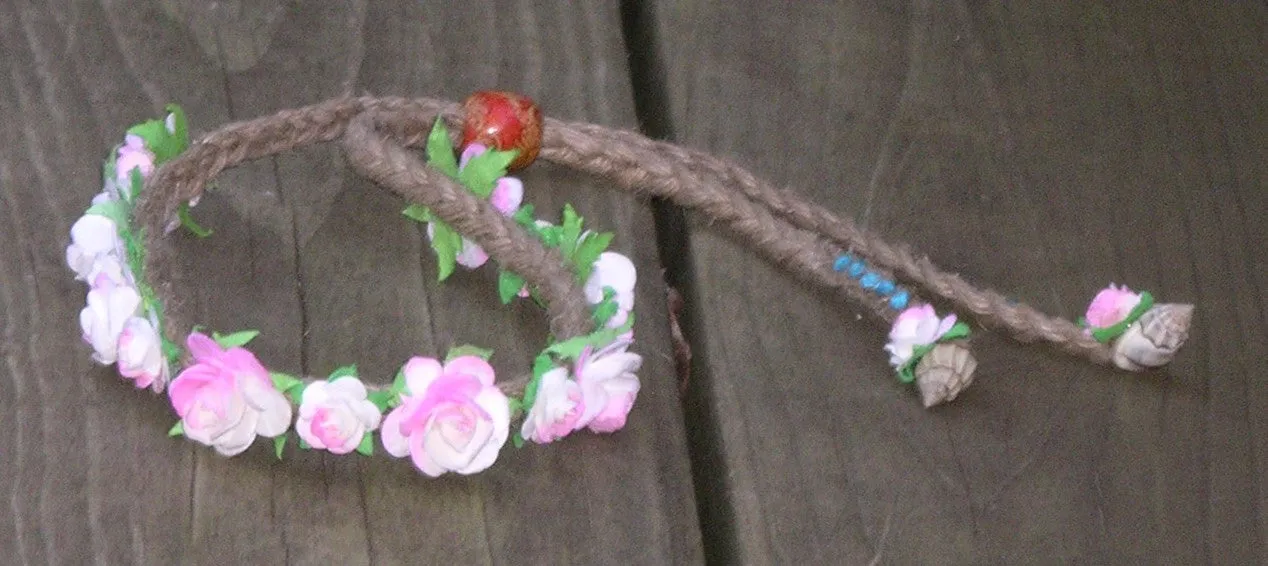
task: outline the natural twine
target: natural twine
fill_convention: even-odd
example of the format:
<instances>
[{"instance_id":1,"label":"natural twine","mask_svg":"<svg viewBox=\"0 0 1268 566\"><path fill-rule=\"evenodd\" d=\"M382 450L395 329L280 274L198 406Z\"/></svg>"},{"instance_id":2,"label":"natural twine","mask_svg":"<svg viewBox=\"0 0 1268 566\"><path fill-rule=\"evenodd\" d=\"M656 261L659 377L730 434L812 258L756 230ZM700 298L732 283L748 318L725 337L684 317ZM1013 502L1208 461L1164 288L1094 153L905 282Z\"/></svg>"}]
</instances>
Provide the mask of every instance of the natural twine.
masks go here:
<instances>
[{"instance_id":1,"label":"natural twine","mask_svg":"<svg viewBox=\"0 0 1268 566\"><path fill-rule=\"evenodd\" d=\"M874 267L893 270L903 278L973 313L982 323L1005 330L1021 342L1050 341L1067 352L1105 365L1111 361L1110 350L1071 322L1010 301L998 292L975 288L958 276L938 269L928 258L918 256L906 246L891 244L791 192L777 188L727 160L668 143L655 141L633 132L546 118L541 155L543 159L613 180L626 191L662 197L702 213L726 226L764 257L803 280L831 289L865 306L870 314L889 322L895 316L882 299L830 268L835 257L844 248L866 258ZM144 220L152 254L146 265L161 274L167 265L158 233L180 204L199 195L208 181L226 167L309 144L337 139L358 113L373 113L380 132L411 148L423 144L432 121L438 116L455 125L459 119L457 103L426 99L347 97L226 126L210 134L152 176L136 213ZM441 176L414 171L397 156L384 162L402 168L380 180L396 191L417 196L422 186L442 182ZM345 142L353 166L359 168L354 149ZM384 146L374 150L391 154L400 150ZM378 180L370 170L361 172Z\"/></svg>"}]
</instances>

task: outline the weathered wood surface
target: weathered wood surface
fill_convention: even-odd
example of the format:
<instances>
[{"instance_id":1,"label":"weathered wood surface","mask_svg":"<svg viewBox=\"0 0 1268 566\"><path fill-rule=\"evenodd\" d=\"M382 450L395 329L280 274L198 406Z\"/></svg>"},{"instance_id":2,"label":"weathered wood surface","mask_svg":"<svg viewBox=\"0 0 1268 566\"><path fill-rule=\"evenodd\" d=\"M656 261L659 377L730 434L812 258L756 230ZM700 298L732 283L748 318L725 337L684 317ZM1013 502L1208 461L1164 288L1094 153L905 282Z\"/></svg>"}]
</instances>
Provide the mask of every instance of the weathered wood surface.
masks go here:
<instances>
[{"instance_id":1,"label":"weathered wood surface","mask_svg":"<svg viewBox=\"0 0 1268 566\"><path fill-rule=\"evenodd\" d=\"M1112 281L1150 290L1163 299L1197 303L1196 329L1190 343L1167 371L1137 375L1102 369L979 331L977 383L951 406L925 412L913 391L894 380L881 351L886 330L855 318L856 309L793 283L704 224L690 232L695 287L689 295L697 357L687 404L707 555L720 563L961 564L983 563L1261 564L1268 560L1265 513L1268 387L1261 359L1265 338L1268 231L1268 52L1264 44L1268 13L1262 3L1221 5L913 2L881 8L862 3L720 1L656 2L653 18L665 76L668 123L678 142L728 156L897 241L907 241L950 269L1063 317L1076 318L1096 291Z\"/></svg>"},{"instance_id":2,"label":"weathered wood surface","mask_svg":"<svg viewBox=\"0 0 1268 566\"><path fill-rule=\"evenodd\" d=\"M7 510L0 514L0 549L5 563L44 564L691 563L702 557L683 427L670 356L665 308L649 209L579 176L541 164L524 174L529 199L545 217L568 200L597 225L617 232L616 246L641 266L639 329L644 388L628 429L610 437L578 436L547 448L506 449L496 467L478 477L426 480L406 463L290 451L280 464L264 442L232 460L163 434L174 419L164 400L140 393L91 362L76 325L85 292L63 265L68 228L99 188L100 159L126 126L157 114L168 101L186 107L194 132L351 92L460 99L473 90L501 87L531 94L552 116L631 127L636 123L616 6L579 11L562 2L227 2L129 0L115 2L0 2L0 242L0 322L5 366L0 372L0 486ZM183 241L186 296L200 322L218 330L260 329L254 349L270 368L319 374L355 361L366 376L389 377L408 356L442 354L449 345L469 342L496 348L495 368L520 370L546 337L543 317L532 308L501 309L495 294L495 272L460 273L440 287L421 231L397 214L404 204L347 171L336 147L327 145L253 163L226 174L195 212L215 233L208 241Z\"/></svg>"}]
</instances>

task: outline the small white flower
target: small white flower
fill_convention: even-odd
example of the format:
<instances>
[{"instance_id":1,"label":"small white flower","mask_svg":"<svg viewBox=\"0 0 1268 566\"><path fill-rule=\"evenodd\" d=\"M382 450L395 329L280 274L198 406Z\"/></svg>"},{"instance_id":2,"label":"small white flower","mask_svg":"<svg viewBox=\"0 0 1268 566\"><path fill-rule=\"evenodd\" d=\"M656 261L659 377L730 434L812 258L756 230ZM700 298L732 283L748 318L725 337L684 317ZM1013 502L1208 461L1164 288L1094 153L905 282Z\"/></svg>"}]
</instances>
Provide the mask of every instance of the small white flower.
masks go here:
<instances>
[{"instance_id":1,"label":"small white flower","mask_svg":"<svg viewBox=\"0 0 1268 566\"><path fill-rule=\"evenodd\" d=\"M367 390L357 377L345 376L332 381L318 381L305 386L295 428L300 437L314 448L327 450L336 454L346 454L356 449L366 434L377 429L383 416L374 404L367 400Z\"/></svg>"},{"instance_id":2,"label":"small white flower","mask_svg":"<svg viewBox=\"0 0 1268 566\"><path fill-rule=\"evenodd\" d=\"M121 375L135 381L136 388L147 388L157 380L165 382L169 370L162 351L162 342L154 326L149 320L135 316L127 319L124 324L117 345L118 368Z\"/></svg>"},{"instance_id":3,"label":"small white flower","mask_svg":"<svg viewBox=\"0 0 1268 566\"><path fill-rule=\"evenodd\" d=\"M634 306L634 291L637 279L636 269L632 261L624 255L614 252L603 252L595 262L592 272L583 289L589 304L595 305L603 300L604 288L611 288L615 294L614 299L618 307L617 314L606 324L610 328L615 328L624 324Z\"/></svg>"},{"instance_id":4,"label":"small white flower","mask_svg":"<svg viewBox=\"0 0 1268 566\"><path fill-rule=\"evenodd\" d=\"M97 259L102 256L115 253L122 248L118 235L116 224L107 217L87 213L73 224L71 230L71 242L66 251L66 260L68 265L76 274L76 279L83 281L88 280Z\"/></svg>"},{"instance_id":5,"label":"small white flower","mask_svg":"<svg viewBox=\"0 0 1268 566\"><path fill-rule=\"evenodd\" d=\"M84 340L94 348L94 360L104 365L116 362L118 342L127 320L135 314L141 302L140 297L135 289L125 286L106 286L92 289L87 293L87 306L80 312L80 321Z\"/></svg>"},{"instance_id":6,"label":"small white flower","mask_svg":"<svg viewBox=\"0 0 1268 566\"><path fill-rule=\"evenodd\" d=\"M573 431L589 423L581 420L585 408L583 403L581 390L577 382L568 379L569 373L567 369L557 367L543 374L540 380L533 405L526 416L521 428L521 436L536 443L545 444L564 437Z\"/></svg>"},{"instance_id":7,"label":"small white flower","mask_svg":"<svg viewBox=\"0 0 1268 566\"><path fill-rule=\"evenodd\" d=\"M889 335L890 342L884 347L891 355L890 363L896 368L901 368L910 360L916 347L933 344L953 327L956 321L956 316L952 314L940 319L931 305L926 304L905 309L896 319Z\"/></svg>"}]
</instances>

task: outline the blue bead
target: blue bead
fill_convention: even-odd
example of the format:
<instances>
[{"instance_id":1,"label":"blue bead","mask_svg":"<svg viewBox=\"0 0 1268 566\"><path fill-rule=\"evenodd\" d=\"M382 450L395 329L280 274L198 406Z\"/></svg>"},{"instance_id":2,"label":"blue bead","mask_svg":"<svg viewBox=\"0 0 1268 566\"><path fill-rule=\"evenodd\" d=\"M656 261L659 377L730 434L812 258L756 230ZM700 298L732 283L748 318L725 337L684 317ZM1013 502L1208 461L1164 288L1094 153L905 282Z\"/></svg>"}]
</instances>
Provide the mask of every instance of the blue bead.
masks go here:
<instances>
[{"instance_id":1,"label":"blue bead","mask_svg":"<svg viewBox=\"0 0 1268 566\"><path fill-rule=\"evenodd\" d=\"M897 286L891 281L887 280L883 280L876 288L876 292L884 296L887 296L894 292Z\"/></svg>"},{"instance_id":2,"label":"blue bead","mask_svg":"<svg viewBox=\"0 0 1268 566\"><path fill-rule=\"evenodd\" d=\"M838 272L844 271L850 267L856 260L851 254L844 254L837 258L834 263L834 270Z\"/></svg>"},{"instance_id":3,"label":"blue bead","mask_svg":"<svg viewBox=\"0 0 1268 566\"><path fill-rule=\"evenodd\" d=\"M899 291L890 298L889 303L890 307L896 310L901 310L907 307L909 299L909 293L905 290Z\"/></svg>"},{"instance_id":4,"label":"blue bead","mask_svg":"<svg viewBox=\"0 0 1268 566\"><path fill-rule=\"evenodd\" d=\"M853 278L857 278L863 275L866 270L866 267L864 262L860 260L852 264L848 268L848 275Z\"/></svg>"},{"instance_id":5,"label":"blue bead","mask_svg":"<svg viewBox=\"0 0 1268 566\"><path fill-rule=\"evenodd\" d=\"M869 272L860 278L860 285L866 289L873 290L879 286L883 280L879 274L873 272Z\"/></svg>"}]
</instances>

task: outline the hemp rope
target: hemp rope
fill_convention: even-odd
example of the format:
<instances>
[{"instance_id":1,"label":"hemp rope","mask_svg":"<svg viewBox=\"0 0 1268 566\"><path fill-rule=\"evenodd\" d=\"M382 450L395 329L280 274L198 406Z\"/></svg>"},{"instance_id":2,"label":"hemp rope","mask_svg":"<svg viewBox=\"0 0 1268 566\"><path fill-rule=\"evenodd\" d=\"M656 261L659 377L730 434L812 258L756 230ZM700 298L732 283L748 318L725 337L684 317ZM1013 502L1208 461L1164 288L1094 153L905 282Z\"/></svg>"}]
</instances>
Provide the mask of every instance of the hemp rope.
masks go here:
<instances>
[{"instance_id":1,"label":"hemp rope","mask_svg":"<svg viewBox=\"0 0 1268 566\"><path fill-rule=\"evenodd\" d=\"M1110 363L1110 349L1086 335L1073 323L1009 301L998 292L977 289L958 276L940 270L926 258L919 258L906 246L894 246L821 208L759 179L732 163L705 153L651 140L637 133L547 118L544 124L542 158L615 181L626 190L664 197L721 221L747 241L760 255L793 272L798 278L833 289L869 307L869 312L885 321L895 316L881 300L830 269L835 250L824 238L869 260L876 266L891 269L954 304L968 310L989 325L1006 329L1020 342L1049 341L1069 353L1103 364ZM367 111L379 113L380 127L404 146L420 146L435 115L457 124L460 117L458 104L430 99L346 97L226 126L197 142L182 156L163 166L147 183L152 186L173 185L166 191L147 191L137 210L153 226L173 216L179 204L198 195L206 182L226 167L310 143L337 139L355 114Z\"/></svg>"}]
</instances>

